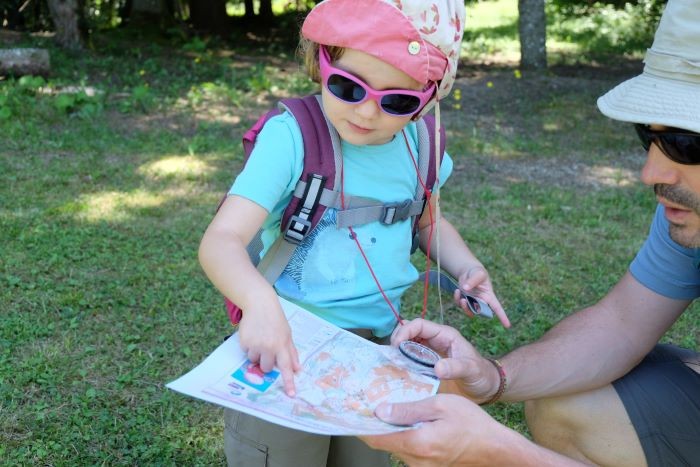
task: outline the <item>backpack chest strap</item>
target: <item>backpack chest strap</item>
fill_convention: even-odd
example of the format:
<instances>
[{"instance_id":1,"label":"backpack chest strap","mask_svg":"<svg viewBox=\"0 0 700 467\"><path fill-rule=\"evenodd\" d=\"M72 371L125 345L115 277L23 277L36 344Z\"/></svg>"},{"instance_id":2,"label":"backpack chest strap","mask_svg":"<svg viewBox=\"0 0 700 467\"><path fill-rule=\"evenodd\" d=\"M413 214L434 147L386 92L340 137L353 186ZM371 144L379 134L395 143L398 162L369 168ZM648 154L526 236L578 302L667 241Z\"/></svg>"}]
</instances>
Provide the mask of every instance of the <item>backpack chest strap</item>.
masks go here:
<instances>
[{"instance_id":1,"label":"backpack chest strap","mask_svg":"<svg viewBox=\"0 0 700 467\"><path fill-rule=\"evenodd\" d=\"M401 202L385 203L372 198L344 195L345 209L341 208L340 192L323 188L317 203L323 206L337 209L337 227L342 228L365 224L377 221L387 225L402 221L422 213L425 201L421 200L407 199ZM295 187L294 196L303 199L307 194L307 182L299 181Z\"/></svg>"},{"instance_id":2,"label":"backpack chest strap","mask_svg":"<svg viewBox=\"0 0 700 467\"><path fill-rule=\"evenodd\" d=\"M370 206L354 208L338 211L337 216L337 224L339 228L344 227L364 224L375 221L388 225L405 220L413 216L420 215L423 209L424 204L423 200L417 201L412 199L408 199L401 202L380 204L375 206Z\"/></svg>"}]
</instances>

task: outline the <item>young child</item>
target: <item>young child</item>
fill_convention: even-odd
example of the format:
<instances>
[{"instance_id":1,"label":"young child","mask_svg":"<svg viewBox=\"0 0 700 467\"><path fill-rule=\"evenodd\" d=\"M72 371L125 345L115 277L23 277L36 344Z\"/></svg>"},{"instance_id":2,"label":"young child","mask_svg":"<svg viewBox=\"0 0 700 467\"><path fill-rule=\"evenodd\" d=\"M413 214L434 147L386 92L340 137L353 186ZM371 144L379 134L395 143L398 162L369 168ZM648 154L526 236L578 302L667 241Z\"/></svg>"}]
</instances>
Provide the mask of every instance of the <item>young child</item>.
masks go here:
<instances>
[{"instance_id":1,"label":"young child","mask_svg":"<svg viewBox=\"0 0 700 467\"><path fill-rule=\"evenodd\" d=\"M199 251L200 262L212 283L244 311L239 328L240 342L251 361L258 362L263 372L278 367L287 393L294 397L294 374L300 367L289 327L277 298L279 294L344 329L369 330L376 339L389 336L396 325L401 295L419 276L411 262L412 224L410 219L388 225L375 221L350 229L336 227L335 210L328 209L320 223L295 251L290 263L272 287L250 261L246 247L261 226L266 249L279 233L280 219L300 176L304 159L301 131L293 117L284 112L268 121L259 135L253 152L204 236ZM465 19L464 0L421 1L417 0L324 0L307 15L302 30L307 69L313 79L321 84L321 108L341 139L343 194L394 202L413 198L418 182L412 155L419 154L415 121L449 93L455 77ZM226 410L225 448L229 465L254 466L314 466L321 465L390 466L388 454L372 450L353 437L327 437L290 430L231 410ZM487 272L448 221L441 217L434 220L440 228L440 259L443 269L458 279L461 288L484 299L507 327L509 323L494 293ZM437 197L433 195L420 220L420 247L426 252ZM438 178L443 183L452 171L452 159L445 153Z\"/></svg>"}]
</instances>

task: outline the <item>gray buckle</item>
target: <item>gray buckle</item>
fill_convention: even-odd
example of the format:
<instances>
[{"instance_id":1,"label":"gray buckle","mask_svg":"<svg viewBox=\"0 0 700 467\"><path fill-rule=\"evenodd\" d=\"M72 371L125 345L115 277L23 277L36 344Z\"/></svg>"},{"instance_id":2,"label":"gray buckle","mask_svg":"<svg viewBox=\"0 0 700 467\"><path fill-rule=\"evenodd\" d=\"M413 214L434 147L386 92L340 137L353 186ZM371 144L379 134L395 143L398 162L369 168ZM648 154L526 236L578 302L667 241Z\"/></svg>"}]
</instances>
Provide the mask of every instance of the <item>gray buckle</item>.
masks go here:
<instances>
[{"instance_id":1,"label":"gray buckle","mask_svg":"<svg viewBox=\"0 0 700 467\"><path fill-rule=\"evenodd\" d=\"M413 202L413 199L408 199L398 203L386 204L380 222L386 225L390 225L396 222L402 221L410 217L410 208Z\"/></svg>"},{"instance_id":2,"label":"gray buckle","mask_svg":"<svg viewBox=\"0 0 700 467\"><path fill-rule=\"evenodd\" d=\"M311 222L296 215L290 218L284 233L284 238L289 242L297 245L301 243L308 233L311 227Z\"/></svg>"}]
</instances>

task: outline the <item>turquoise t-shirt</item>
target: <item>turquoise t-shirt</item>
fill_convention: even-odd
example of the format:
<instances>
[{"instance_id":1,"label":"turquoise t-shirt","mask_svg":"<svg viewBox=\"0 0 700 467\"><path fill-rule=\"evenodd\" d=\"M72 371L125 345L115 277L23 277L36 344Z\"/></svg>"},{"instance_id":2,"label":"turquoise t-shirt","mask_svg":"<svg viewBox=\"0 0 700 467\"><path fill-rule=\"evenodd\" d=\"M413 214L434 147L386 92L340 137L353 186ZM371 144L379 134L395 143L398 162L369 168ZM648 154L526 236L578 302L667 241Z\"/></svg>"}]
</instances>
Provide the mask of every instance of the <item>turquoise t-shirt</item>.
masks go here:
<instances>
[{"instance_id":1,"label":"turquoise t-shirt","mask_svg":"<svg viewBox=\"0 0 700 467\"><path fill-rule=\"evenodd\" d=\"M664 214L664 206L659 204L652 222L648 238L631 264L629 269L632 275L643 285L659 294L670 298L686 300L700 297L700 271L697 266L700 258L700 249L683 247L671 239L669 232L669 223Z\"/></svg>"},{"instance_id":2,"label":"turquoise t-shirt","mask_svg":"<svg viewBox=\"0 0 700 467\"><path fill-rule=\"evenodd\" d=\"M389 335L396 324L396 318L382 296L348 228L336 228L336 210L328 209L317 226L296 250L289 264L274 285L279 294L342 328L369 328L379 337ZM303 143L299 127L291 115L284 113L268 121L259 135L254 150L229 192L246 198L260 205L270 213L263 225L263 242L266 250L279 234L281 218L303 169ZM344 192L349 195L374 198L383 202L398 202L413 198L417 187L417 174L403 137L398 134L392 141L381 145L356 146L345 142L341 143L344 168ZM412 237L411 219L389 225L373 222L353 228L374 272L387 296L398 312L402 293L419 277L410 260ZM405 129L414 157L418 155L416 124L412 122ZM445 153L440 173L441 184L450 176L453 165L451 158Z\"/></svg>"}]
</instances>

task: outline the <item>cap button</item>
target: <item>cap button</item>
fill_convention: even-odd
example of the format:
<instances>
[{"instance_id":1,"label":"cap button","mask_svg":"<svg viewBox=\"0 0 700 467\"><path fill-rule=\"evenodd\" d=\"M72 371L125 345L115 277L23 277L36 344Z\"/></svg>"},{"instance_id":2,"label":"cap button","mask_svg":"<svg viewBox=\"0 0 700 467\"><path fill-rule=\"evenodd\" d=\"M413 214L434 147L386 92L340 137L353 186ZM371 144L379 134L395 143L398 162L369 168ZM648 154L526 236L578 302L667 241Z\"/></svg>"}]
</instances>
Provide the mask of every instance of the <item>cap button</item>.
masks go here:
<instances>
[{"instance_id":1,"label":"cap button","mask_svg":"<svg viewBox=\"0 0 700 467\"><path fill-rule=\"evenodd\" d=\"M417 55L420 51L421 47L419 42L417 41L411 41L408 45L408 50L409 54L413 55Z\"/></svg>"}]
</instances>

